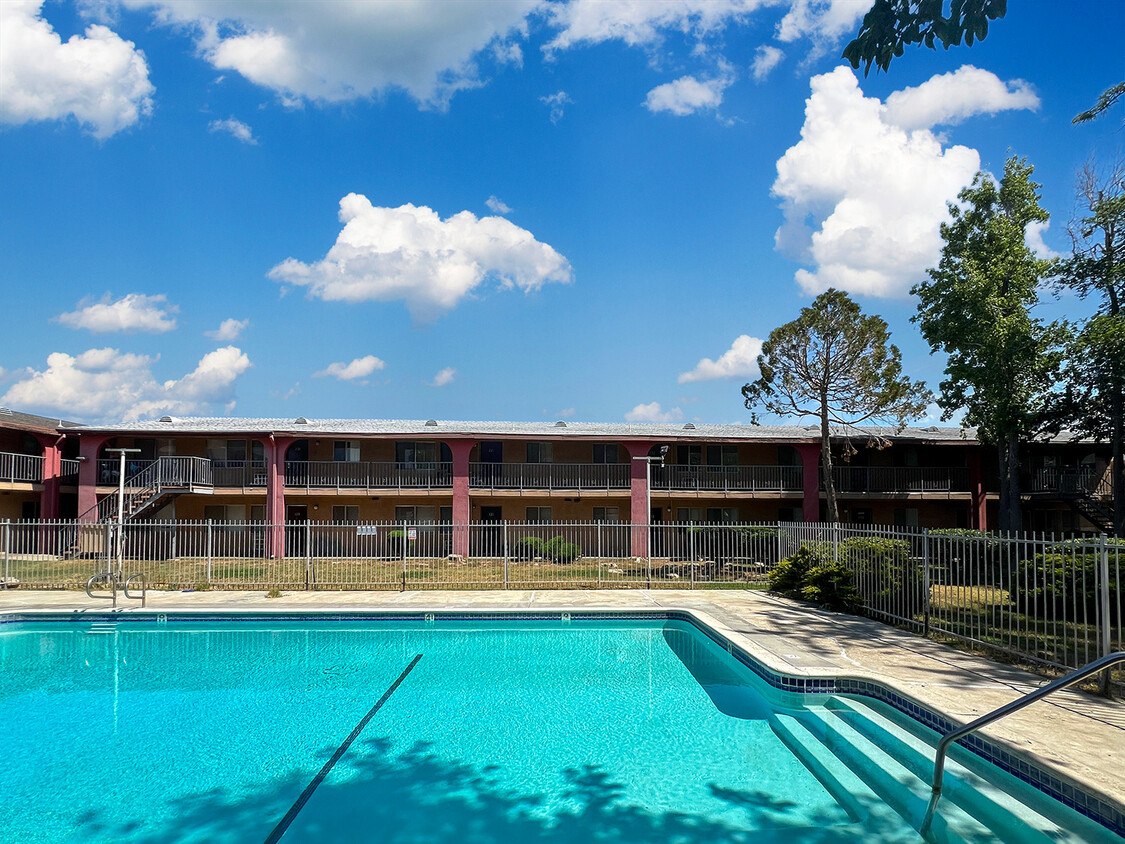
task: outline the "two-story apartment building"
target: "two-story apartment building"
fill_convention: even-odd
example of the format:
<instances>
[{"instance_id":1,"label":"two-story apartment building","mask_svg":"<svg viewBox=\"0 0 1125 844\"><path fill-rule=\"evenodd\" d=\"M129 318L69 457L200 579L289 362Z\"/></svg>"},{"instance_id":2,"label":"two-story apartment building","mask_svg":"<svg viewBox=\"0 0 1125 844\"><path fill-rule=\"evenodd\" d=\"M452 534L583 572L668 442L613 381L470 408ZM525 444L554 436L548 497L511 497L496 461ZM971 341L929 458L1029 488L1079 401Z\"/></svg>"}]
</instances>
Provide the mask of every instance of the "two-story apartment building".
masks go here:
<instances>
[{"instance_id":1,"label":"two-story apartment building","mask_svg":"<svg viewBox=\"0 0 1125 844\"><path fill-rule=\"evenodd\" d=\"M65 517L91 521L115 516L120 463L115 448L131 449L126 458L127 518L142 519L314 522L608 522L631 523L820 520L825 504L817 427L555 422L551 423L251 418L173 418L105 425L78 425L19 414L0 415L0 466L12 465L0 488L0 518ZM851 434L858 453L833 469L844 522L987 529L995 503L995 454L960 429L928 427ZM1030 528L1061 531L1101 530L1096 512L1081 509L1108 495L1106 447L1063 437L1029 448L1025 504Z\"/></svg>"}]
</instances>

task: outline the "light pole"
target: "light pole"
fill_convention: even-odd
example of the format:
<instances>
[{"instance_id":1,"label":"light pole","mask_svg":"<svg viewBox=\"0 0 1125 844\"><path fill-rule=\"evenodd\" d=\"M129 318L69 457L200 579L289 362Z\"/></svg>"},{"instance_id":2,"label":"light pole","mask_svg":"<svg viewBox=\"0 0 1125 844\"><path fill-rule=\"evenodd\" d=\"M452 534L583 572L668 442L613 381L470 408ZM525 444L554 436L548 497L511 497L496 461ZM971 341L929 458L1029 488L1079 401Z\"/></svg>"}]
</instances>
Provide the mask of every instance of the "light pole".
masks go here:
<instances>
[{"instance_id":1,"label":"light pole","mask_svg":"<svg viewBox=\"0 0 1125 844\"><path fill-rule=\"evenodd\" d=\"M658 462L663 466L665 457L669 449L669 445L662 445L659 449L659 455L634 456L632 460L645 461L646 473L646 518L647 522L646 531L646 555L648 562L648 577L649 585L651 589L651 541L652 537L651 528L651 468L654 461Z\"/></svg>"},{"instance_id":2,"label":"light pole","mask_svg":"<svg viewBox=\"0 0 1125 844\"><path fill-rule=\"evenodd\" d=\"M136 448L112 448L105 451L119 453L119 481L117 515L116 572L111 573L115 579L120 579L123 565L123 535L124 501L125 463L127 453L138 453L142 450Z\"/></svg>"}]
</instances>

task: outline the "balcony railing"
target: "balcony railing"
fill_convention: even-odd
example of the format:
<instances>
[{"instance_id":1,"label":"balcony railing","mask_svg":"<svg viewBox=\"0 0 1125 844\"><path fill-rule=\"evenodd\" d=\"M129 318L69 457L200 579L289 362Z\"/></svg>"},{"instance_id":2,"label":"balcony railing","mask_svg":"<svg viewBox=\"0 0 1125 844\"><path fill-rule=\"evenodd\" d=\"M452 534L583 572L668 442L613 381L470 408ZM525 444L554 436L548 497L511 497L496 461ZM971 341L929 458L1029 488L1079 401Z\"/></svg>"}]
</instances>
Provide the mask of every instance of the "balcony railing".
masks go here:
<instances>
[{"instance_id":1,"label":"balcony railing","mask_svg":"<svg viewBox=\"0 0 1125 844\"><path fill-rule=\"evenodd\" d=\"M37 483L42 482L44 457L11 453L0 453L0 482L14 483L19 482Z\"/></svg>"},{"instance_id":2,"label":"balcony railing","mask_svg":"<svg viewBox=\"0 0 1125 844\"><path fill-rule=\"evenodd\" d=\"M1112 496L1112 481L1110 473L1091 466L1075 468L1048 467L1033 471L1025 480L1025 491L1035 493L1048 492L1066 494L1090 494L1098 496Z\"/></svg>"},{"instance_id":3,"label":"balcony railing","mask_svg":"<svg viewBox=\"0 0 1125 844\"><path fill-rule=\"evenodd\" d=\"M62 459L60 474L63 479L68 479L75 482L79 473L80 461L76 459Z\"/></svg>"},{"instance_id":4,"label":"balcony railing","mask_svg":"<svg viewBox=\"0 0 1125 844\"><path fill-rule=\"evenodd\" d=\"M447 462L418 463L307 461L289 461L285 468L285 484L287 488L328 489L452 489L452 464Z\"/></svg>"},{"instance_id":5,"label":"balcony railing","mask_svg":"<svg viewBox=\"0 0 1125 844\"><path fill-rule=\"evenodd\" d=\"M968 469L964 467L868 467L834 466L833 471L836 493L917 493L966 492L970 490Z\"/></svg>"},{"instance_id":6,"label":"balcony railing","mask_svg":"<svg viewBox=\"0 0 1125 844\"><path fill-rule=\"evenodd\" d=\"M495 463L470 463L470 487L488 489L535 490L626 490L630 488L629 464L557 464Z\"/></svg>"},{"instance_id":7,"label":"balcony railing","mask_svg":"<svg viewBox=\"0 0 1125 844\"><path fill-rule=\"evenodd\" d=\"M654 489L752 492L798 492L802 490L802 466L706 466L670 464L665 466L653 465L652 470L652 484Z\"/></svg>"},{"instance_id":8,"label":"balcony railing","mask_svg":"<svg viewBox=\"0 0 1125 844\"><path fill-rule=\"evenodd\" d=\"M250 461L212 460L211 463L214 486L232 488L265 487L267 483L266 464L262 460Z\"/></svg>"}]
</instances>

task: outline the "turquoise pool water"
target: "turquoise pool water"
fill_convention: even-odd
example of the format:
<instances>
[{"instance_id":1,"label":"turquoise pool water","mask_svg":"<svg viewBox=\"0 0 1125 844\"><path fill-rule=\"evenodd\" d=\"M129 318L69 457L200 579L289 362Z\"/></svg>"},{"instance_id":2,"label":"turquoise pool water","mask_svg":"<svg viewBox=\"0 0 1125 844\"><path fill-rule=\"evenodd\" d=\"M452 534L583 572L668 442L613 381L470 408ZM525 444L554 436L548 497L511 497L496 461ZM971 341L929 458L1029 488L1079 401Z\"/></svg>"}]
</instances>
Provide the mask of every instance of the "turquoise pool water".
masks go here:
<instances>
[{"instance_id":1,"label":"turquoise pool water","mask_svg":"<svg viewBox=\"0 0 1125 844\"><path fill-rule=\"evenodd\" d=\"M192 622L172 619L165 624L20 623L0 626L0 686L2 841L151 842L318 841L370 840L411 844L472 844L488 842L711 842L916 841L908 800L877 801L862 786L844 795L856 775L832 755L823 771L815 755L835 740L822 728L827 696L788 696L768 686L694 627L682 621L439 623L328 621ZM793 753L803 723L815 749ZM336 752L338 760L310 792L308 788Z\"/></svg>"}]
</instances>

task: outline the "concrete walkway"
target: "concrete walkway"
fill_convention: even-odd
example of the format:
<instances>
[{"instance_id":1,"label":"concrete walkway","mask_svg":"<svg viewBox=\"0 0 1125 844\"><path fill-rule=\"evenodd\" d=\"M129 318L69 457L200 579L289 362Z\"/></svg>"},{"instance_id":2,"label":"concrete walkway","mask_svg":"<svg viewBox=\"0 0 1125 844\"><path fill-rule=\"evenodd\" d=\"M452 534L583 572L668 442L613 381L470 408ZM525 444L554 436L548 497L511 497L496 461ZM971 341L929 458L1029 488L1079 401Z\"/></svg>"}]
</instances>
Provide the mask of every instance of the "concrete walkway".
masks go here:
<instances>
[{"instance_id":1,"label":"concrete walkway","mask_svg":"<svg viewBox=\"0 0 1125 844\"><path fill-rule=\"evenodd\" d=\"M537 591L292 592L271 600L262 592L149 592L147 611L457 610L691 609L774 670L795 675L859 677L876 680L961 723L969 721L1047 682L1043 678L909 634L879 623L846 615L820 612L754 590L633 590L567 591ZM1098 792L1125 811L1125 703L1065 690L985 729L983 733L1078 784ZM91 600L81 592L0 590L0 612L68 611L108 611L109 600ZM139 612L134 602L122 601L124 612Z\"/></svg>"}]
</instances>

